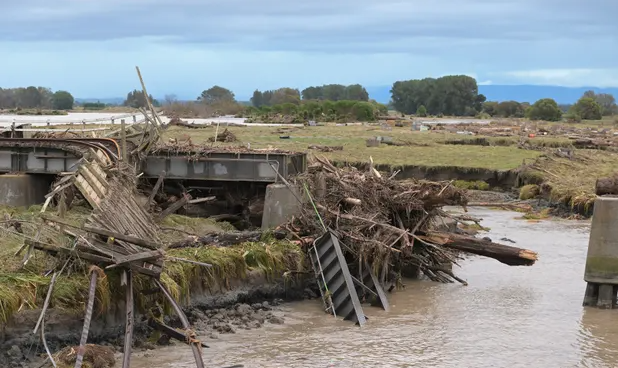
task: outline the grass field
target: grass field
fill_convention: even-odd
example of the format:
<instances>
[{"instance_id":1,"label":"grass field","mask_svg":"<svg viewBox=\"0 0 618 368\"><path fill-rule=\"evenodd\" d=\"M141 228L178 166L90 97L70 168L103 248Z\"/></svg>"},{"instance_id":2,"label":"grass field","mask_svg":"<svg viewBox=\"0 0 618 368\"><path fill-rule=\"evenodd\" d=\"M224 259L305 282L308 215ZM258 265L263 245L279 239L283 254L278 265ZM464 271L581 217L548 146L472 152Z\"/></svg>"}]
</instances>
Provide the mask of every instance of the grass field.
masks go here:
<instances>
[{"instance_id":1,"label":"grass field","mask_svg":"<svg viewBox=\"0 0 618 368\"><path fill-rule=\"evenodd\" d=\"M521 165L524 160L535 158L540 154L535 151L517 149L517 139L513 138L499 146L452 145L443 143L449 139L471 139L470 136L456 134L412 131L408 128L393 128L390 132L373 126L328 126L292 128L288 131L278 127L233 127L227 128L237 136L240 142L235 144L244 145L250 143L251 148L261 148L274 147L288 150L314 152L307 147L312 145L333 146L343 146L343 150L323 153L314 151L336 161L355 162L368 162L370 155L376 163L397 166L411 165L418 166L453 166L499 170L513 169ZM215 128L190 129L171 127L164 132L164 139L190 136L192 144L207 143L207 139L215 135ZM392 137L394 141L408 144L404 146L390 146L382 144L378 147L370 148L366 146L366 140L377 136L385 136ZM229 146L231 143L216 143L215 146ZM289 139L279 139L283 136L289 136ZM220 127L219 134L225 128ZM500 138L488 138L496 141ZM537 140L542 143L542 137ZM547 138L547 142L553 141Z\"/></svg>"},{"instance_id":2,"label":"grass field","mask_svg":"<svg viewBox=\"0 0 618 368\"><path fill-rule=\"evenodd\" d=\"M555 157L545 149L571 146L572 141L565 136L538 136L534 138L526 138L518 136L504 137L474 136L438 131L413 131L408 127L394 127L389 131L375 125L361 125L339 126L328 124L323 126L303 127L228 127L230 131L236 135L239 141L234 143L208 143L208 139L215 135L216 127L206 127L198 129L190 129L173 126L163 132L163 141L174 138L182 142L190 138L192 145L207 144L217 147L233 145L251 146L251 148L276 148L322 155L334 161L353 163L367 163L371 155L376 164L386 164L394 167L415 166L434 168L457 167L467 169L509 170L520 168L539 159L536 165L539 169L529 170L540 180L551 184L553 200L560 200L564 202L583 201L588 201L594 197L594 184L597 178L618 172L618 153L593 150L575 150L574 160ZM597 121L587 121L581 124L541 123L547 126L561 125L566 129L581 129L616 128L613 118ZM366 147L366 140L377 136L393 137L393 141L407 144L403 146L391 146L383 144L378 147ZM343 146L341 151L324 152L308 148L313 145L326 146ZM525 143L540 150L519 149L518 143ZM479 140L484 140L489 146L479 145ZM456 144L445 144L453 141L461 141ZM226 128L221 125L219 135ZM515 124L522 122L510 121Z\"/></svg>"}]
</instances>

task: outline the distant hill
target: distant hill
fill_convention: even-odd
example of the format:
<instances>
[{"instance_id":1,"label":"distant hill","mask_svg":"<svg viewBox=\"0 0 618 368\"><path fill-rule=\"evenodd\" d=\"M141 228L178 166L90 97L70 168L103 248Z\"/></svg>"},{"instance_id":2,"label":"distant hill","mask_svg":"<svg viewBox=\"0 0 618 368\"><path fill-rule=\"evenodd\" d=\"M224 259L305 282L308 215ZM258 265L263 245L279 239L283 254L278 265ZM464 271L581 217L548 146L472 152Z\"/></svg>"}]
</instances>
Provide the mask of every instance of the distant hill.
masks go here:
<instances>
[{"instance_id":1,"label":"distant hill","mask_svg":"<svg viewBox=\"0 0 618 368\"><path fill-rule=\"evenodd\" d=\"M577 101L583 94L586 90L593 90L598 93L609 93L613 95L618 99L618 87L614 88L577 87L544 86L542 85L481 85L478 92L485 95L489 101L505 101L512 100L520 102L528 102L533 103L542 98L553 98L560 104L571 104ZM390 92L391 86L379 86L375 87L367 87L370 98L382 103L389 103L391 96Z\"/></svg>"}]
</instances>

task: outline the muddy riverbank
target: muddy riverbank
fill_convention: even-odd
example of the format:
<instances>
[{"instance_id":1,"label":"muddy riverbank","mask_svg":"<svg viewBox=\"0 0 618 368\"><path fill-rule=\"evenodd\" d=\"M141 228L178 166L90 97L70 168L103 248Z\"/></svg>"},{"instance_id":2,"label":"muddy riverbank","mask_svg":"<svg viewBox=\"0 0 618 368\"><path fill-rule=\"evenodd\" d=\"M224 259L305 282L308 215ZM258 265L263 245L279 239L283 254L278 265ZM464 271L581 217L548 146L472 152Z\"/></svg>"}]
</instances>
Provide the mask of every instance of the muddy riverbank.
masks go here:
<instances>
[{"instance_id":1,"label":"muddy riverbank","mask_svg":"<svg viewBox=\"0 0 618 368\"><path fill-rule=\"evenodd\" d=\"M248 368L261 367L422 367L454 368L459 367L556 367L614 367L618 357L618 325L614 323L616 312L582 308L581 304L585 287L583 275L590 222L557 220L537 221L518 220L520 213L472 208L470 214L484 218L484 225L491 229L486 235L494 239L509 238L524 246L538 250L541 258L535 266L524 268L510 268L490 259L469 256L455 271L469 282L469 286L407 280L405 290L389 294L392 309L389 313L376 308L364 308L370 322L362 329L325 315L318 300L283 305L286 323L282 325L269 325L265 328L219 336L203 354L212 366L243 364ZM191 353L187 347L175 346L139 354L133 361L133 367L192 368Z\"/></svg>"},{"instance_id":2,"label":"muddy riverbank","mask_svg":"<svg viewBox=\"0 0 618 368\"><path fill-rule=\"evenodd\" d=\"M245 280L230 280L229 290L214 292L194 290L190 304L182 308L200 339L207 340L218 339L218 335L259 328L266 324L284 324L283 313L279 312L281 303L316 298L318 293L314 279L298 278L294 280L268 279L260 272L251 272ZM33 336L32 331L39 317L40 310L28 310L16 314L12 320L0 333L0 367L39 367L43 361L44 348L40 342L39 334ZM46 312L45 331L47 343L51 351L58 351L67 346L78 345L83 322L83 313L74 313L52 309ZM106 314L93 320L90 330L88 342L112 347L114 350L121 351L124 343L124 304L120 302L112 307ZM166 338L149 326L146 313L139 313L136 317L134 336L134 348L146 351L176 343ZM173 327L181 327L180 321L174 316L166 316L164 322Z\"/></svg>"}]
</instances>

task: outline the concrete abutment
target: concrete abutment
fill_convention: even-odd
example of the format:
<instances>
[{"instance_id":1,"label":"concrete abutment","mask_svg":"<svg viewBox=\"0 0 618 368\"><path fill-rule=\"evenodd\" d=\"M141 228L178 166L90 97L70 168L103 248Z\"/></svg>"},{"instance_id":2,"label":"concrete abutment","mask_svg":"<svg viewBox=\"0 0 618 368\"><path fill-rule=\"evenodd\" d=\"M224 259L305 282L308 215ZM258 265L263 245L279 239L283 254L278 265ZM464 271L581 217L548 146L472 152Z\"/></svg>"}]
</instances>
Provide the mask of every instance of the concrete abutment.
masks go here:
<instances>
[{"instance_id":1,"label":"concrete abutment","mask_svg":"<svg viewBox=\"0 0 618 368\"><path fill-rule=\"evenodd\" d=\"M45 196L49 191L51 183L55 176L49 175L15 174L4 174L0 176L0 205L15 207L29 207L38 204L42 204L45 200Z\"/></svg>"},{"instance_id":2,"label":"concrete abutment","mask_svg":"<svg viewBox=\"0 0 618 368\"><path fill-rule=\"evenodd\" d=\"M587 284L583 305L597 307L603 309L612 309L616 307L616 298L618 290L618 196L602 196L595 200L584 277Z\"/></svg>"}]
</instances>

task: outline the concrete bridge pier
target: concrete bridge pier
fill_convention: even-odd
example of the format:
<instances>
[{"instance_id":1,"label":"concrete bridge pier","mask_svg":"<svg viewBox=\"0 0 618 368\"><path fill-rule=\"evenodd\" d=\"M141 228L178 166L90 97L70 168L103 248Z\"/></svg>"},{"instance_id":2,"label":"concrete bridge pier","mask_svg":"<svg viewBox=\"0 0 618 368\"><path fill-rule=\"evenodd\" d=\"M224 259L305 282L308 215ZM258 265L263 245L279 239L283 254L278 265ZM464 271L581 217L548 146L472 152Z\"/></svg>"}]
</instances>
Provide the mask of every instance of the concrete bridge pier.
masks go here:
<instances>
[{"instance_id":1,"label":"concrete bridge pier","mask_svg":"<svg viewBox=\"0 0 618 368\"><path fill-rule=\"evenodd\" d=\"M52 179L47 175L11 174L0 175L0 205L15 207L29 207L36 204L42 204L45 200L45 196L48 192Z\"/></svg>"},{"instance_id":2,"label":"concrete bridge pier","mask_svg":"<svg viewBox=\"0 0 618 368\"><path fill-rule=\"evenodd\" d=\"M601 196L595 200L584 278L587 283L583 305L597 307L603 309L612 309L616 307L616 298L618 290L618 196Z\"/></svg>"},{"instance_id":3,"label":"concrete bridge pier","mask_svg":"<svg viewBox=\"0 0 618 368\"><path fill-rule=\"evenodd\" d=\"M272 229L288 221L291 217L300 213L301 205L298 200L304 198L299 195L299 190L292 191L289 187L284 184L274 183L276 184L269 184L266 188L262 221L262 229Z\"/></svg>"}]
</instances>

